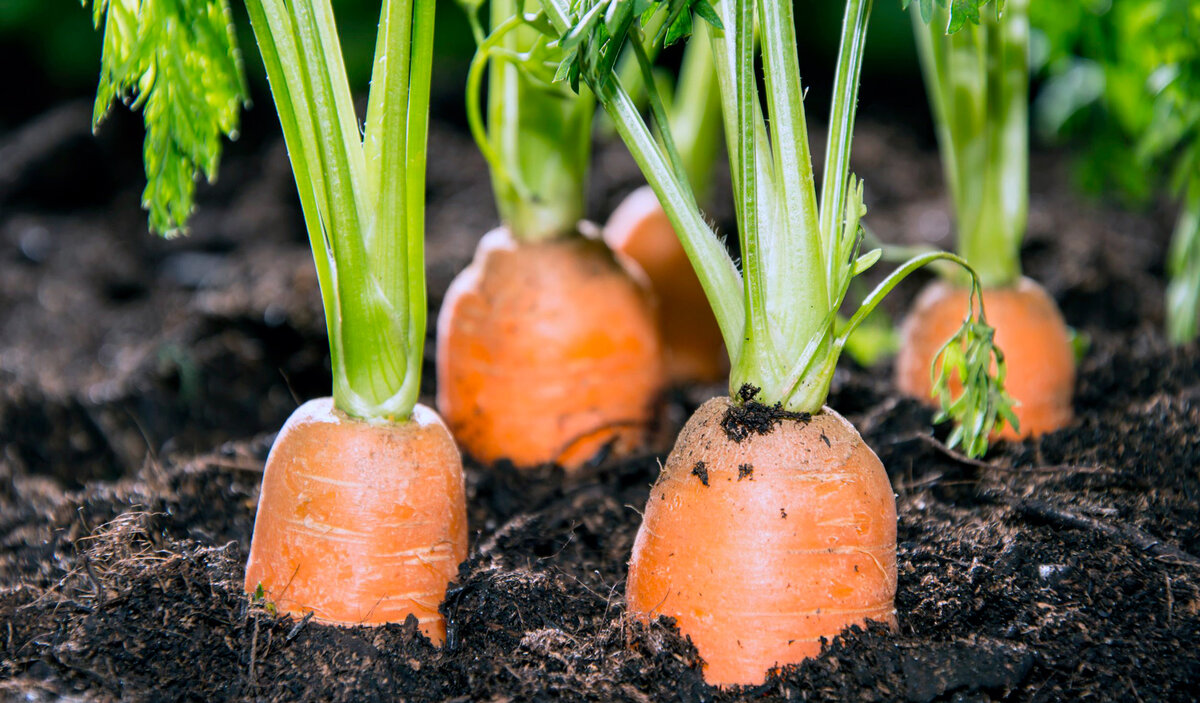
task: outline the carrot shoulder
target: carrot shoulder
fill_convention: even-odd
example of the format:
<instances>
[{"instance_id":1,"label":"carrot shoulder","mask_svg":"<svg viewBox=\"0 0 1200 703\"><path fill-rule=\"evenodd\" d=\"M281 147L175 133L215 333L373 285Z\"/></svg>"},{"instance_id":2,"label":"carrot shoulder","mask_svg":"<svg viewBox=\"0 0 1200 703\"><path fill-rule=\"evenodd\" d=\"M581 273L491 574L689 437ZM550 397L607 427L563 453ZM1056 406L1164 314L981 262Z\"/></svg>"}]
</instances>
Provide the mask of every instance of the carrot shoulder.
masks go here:
<instances>
[{"instance_id":1,"label":"carrot shoulder","mask_svg":"<svg viewBox=\"0 0 1200 703\"><path fill-rule=\"evenodd\" d=\"M467 531L461 458L449 432L433 410L418 404L408 422L378 424L355 420L334 409L331 398L308 401L291 416L279 434L267 460L245 581L249 593L261 586L267 599L283 612L298 614L312 612L318 621L339 624L376 624L404 621L409 614L416 615L421 631L437 645L445 638L445 626L438 608L467 551Z\"/></svg>"},{"instance_id":2,"label":"carrot shoulder","mask_svg":"<svg viewBox=\"0 0 1200 703\"><path fill-rule=\"evenodd\" d=\"M761 683L770 667L801 661L820 652L822 638L831 639L849 625L871 620L895 624L896 554L896 513L893 490L879 460L847 421L827 407L809 420L784 419L766 434L750 434L739 442L721 425L732 405L729 397L708 400L685 426L652 492L633 549L627 586L628 609L643 620L662 615L674 617L681 631L692 639L705 662L704 677L712 685Z\"/></svg>"},{"instance_id":3,"label":"carrot shoulder","mask_svg":"<svg viewBox=\"0 0 1200 703\"><path fill-rule=\"evenodd\" d=\"M569 469L581 466L607 447L621 455L640 447L646 439L661 388L661 345L651 297L643 282L600 241L577 235L537 241L516 241L505 228L497 228L481 239L474 261L451 285L439 315L437 349L438 406L464 451L485 463L506 459L521 467L555 462Z\"/></svg>"},{"instance_id":4,"label":"carrot shoulder","mask_svg":"<svg viewBox=\"0 0 1200 703\"><path fill-rule=\"evenodd\" d=\"M645 185L627 196L612 214L604 229L604 239L613 250L634 260L645 272L659 302L659 323L663 338L665 371L669 380L675 383L720 381L728 372L728 361L721 333L704 291L668 218L651 188Z\"/></svg>"},{"instance_id":5,"label":"carrot shoulder","mask_svg":"<svg viewBox=\"0 0 1200 703\"><path fill-rule=\"evenodd\" d=\"M1071 421L1075 376L1075 360L1069 331L1053 299L1032 279L1023 277L1013 286L986 289L984 294L988 319L995 329L995 344L1004 351L1007 368L1006 388L1016 403L1014 410L1019 422L1019 433L1007 424L997 435L1008 439L1038 435L1061 428ZM903 326L901 348L896 363L896 381L900 391L933 405L930 370L942 345L960 327L968 305L968 290L944 281L934 281L917 298ZM951 390L960 393L961 387L955 378Z\"/></svg>"}]
</instances>

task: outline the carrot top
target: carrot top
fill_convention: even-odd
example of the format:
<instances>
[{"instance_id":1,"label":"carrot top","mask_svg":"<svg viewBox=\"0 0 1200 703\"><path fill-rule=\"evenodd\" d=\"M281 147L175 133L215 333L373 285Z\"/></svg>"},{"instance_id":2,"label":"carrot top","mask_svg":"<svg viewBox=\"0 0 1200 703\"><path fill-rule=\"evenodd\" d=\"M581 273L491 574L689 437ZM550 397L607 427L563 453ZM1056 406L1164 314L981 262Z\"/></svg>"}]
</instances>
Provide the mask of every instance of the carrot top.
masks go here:
<instances>
[{"instance_id":1,"label":"carrot top","mask_svg":"<svg viewBox=\"0 0 1200 703\"><path fill-rule=\"evenodd\" d=\"M711 302L732 361L731 397L746 384L761 389L757 400L794 412L820 412L827 397L836 362L850 334L900 281L917 269L936 260L954 261L971 273L973 293L970 310L960 329L944 348L935 372L944 381L957 372L966 390L956 398L942 393L944 415L959 423L951 440L980 455L996 423L1012 422L1011 402L1004 390L1004 363L984 314L979 277L962 258L941 251L908 260L868 294L844 326L836 325L836 314L848 294L850 281L879 261L880 250L861 252L860 218L865 214L861 184L848 171L860 69L871 0L847 0L821 188L818 194L809 145L798 62L792 3L694 0L541 0L541 12L526 21L552 36L562 55L558 78L587 85L608 112L670 218ZM741 248L740 271L702 216L675 145L661 99L648 80L651 119L659 131L657 140L611 68L616 55L627 40L647 75L650 69L646 48L690 34L694 16L712 26L712 48L716 64L733 179ZM766 87L765 114L755 72L759 42ZM666 13L658 34L649 39L642 30L657 13Z\"/></svg>"},{"instance_id":2,"label":"carrot top","mask_svg":"<svg viewBox=\"0 0 1200 703\"><path fill-rule=\"evenodd\" d=\"M547 37L523 23L517 0L491 0L489 35L478 18L482 0L458 0L468 14L478 46L468 74L466 102L470 129L490 168L494 192L501 219L518 240L537 240L573 233L585 213L586 179L591 153L591 130L595 104L589 93L576 94L554 83L555 64L547 60L553 53ZM487 113L485 121L480 98L486 68L488 82Z\"/></svg>"}]
</instances>

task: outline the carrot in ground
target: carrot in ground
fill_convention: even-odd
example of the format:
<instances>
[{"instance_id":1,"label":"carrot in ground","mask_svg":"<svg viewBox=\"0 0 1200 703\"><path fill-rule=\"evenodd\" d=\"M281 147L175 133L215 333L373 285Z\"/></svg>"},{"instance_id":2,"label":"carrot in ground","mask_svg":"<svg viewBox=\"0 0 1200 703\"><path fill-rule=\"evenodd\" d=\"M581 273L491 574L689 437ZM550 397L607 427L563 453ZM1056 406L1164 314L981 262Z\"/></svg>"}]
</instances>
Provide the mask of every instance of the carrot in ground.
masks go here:
<instances>
[{"instance_id":1,"label":"carrot in ground","mask_svg":"<svg viewBox=\"0 0 1200 703\"><path fill-rule=\"evenodd\" d=\"M439 313L437 346L438 406L465 452L486 463L506 459L521 467L552 463L574 470L607 450L624 455L642 446L647 439L663 383L660 341L653 303L642 275L630 261L614 255L601 241L581 234L595 102L588 96L576 96L555 81L552 65L547 74L521 72L510 60L515 53L537 58L529 64L544 67L548 39L525 25L513 0L491 1L491 34L485 38L474 12L470 14L480 45L468 76L468 116L475 139L489 164L502 226L482 238L472 264L455 279ZM485 67L489 70L486 126L478 103Z\"/></svg>"},{"instance_id":2,"label":"carrot in ground","mask_svg":"<svg viewBox=\"0 0 1200 703\"><path fill-rule=\"evenodd\" d=\"M375 624L403 621L409 613L416 616L421 631L437 645L443 641L446 629L438 608L467 551L467 529L461 459L450 433L431 409L417 404L408 422L374 424L352 418L334 408L331 398L308 401L291 416L279 434L268 457L245 580L248 593L262 585L266 596L281 612L312 612L318 621L343 624Z\"/></svg>"},{"instance_id":3,"label":"carrot in ground","mask_svg":"<svg viewBox=\"0 0 1200 703\"><path fill-rule=\"evenodd\" d=\"M265 67L291 162L320 285L330 346L334 396L305 403L284 425L267 459L245 581L246 590L286 613L310 613L323 622L346 624L397 622L415 615L423 632L437 644L445 637L438 607L468 548L461 457L447 430L433 411L417 404L425 337L426 309L423 246L426 148L436 0L384 0L365 124L356 116L330 0L245 0L245 5ZM117 4L98 4L95 16L98 26L105 12L105 52L98 106L139 86L138 103L147 100L147 173L152 175L144 197L153 230L183 230L191 210L192 181L199 170L213 178L220 151L219 133L235 127L243 82L234 32L225 0L172 4L152 27ZM165 54L188 59L162 63ZM149 149L162 141L173 148Z\"/></svg>"},{"instance_id":4,"label":"carrot in ground","mask_svg":"<svg viewBox=\"0 0 1200 703\"><path fill-rule=\"evenodd\" d=\"M438 608L467 551L467 537L461 457L446 427L432 410L417 404L425 337L424 217L425 173L435 0L384 0L365 122L360 126L346 75L331 0L245 0L280 119L314 257L326 317L333 377L332 397L308 402L295 412L278 435L266 463L245 580L245 590L273 604L277 610L344 625L398 622L415 615L421 630L436 644L446 636Z\"/></svg>"},{"instance_id":5,"label":"carrot in ground","mask_svg":"<svg viewBox=\"0 0 1200 703\"><path fill-rule=\"evenodd\" d=\"M667 379L673 383L718 381L728 374L728 361L720 331L708 305L705 294L667 216L650 187L644 185L627 196L613 213L604 230L604 239L614 250L631 258L644 270L658 301L659 322L664 350L664 366Z\"/></svg>"},{"instance_id":6,"label":"carrot in ground","mask_svg":"<svg viewBox=\"0 0 1200 703\"><path fill-rule=\"evenodd\" d=\"M825 404L838 358L850 335L900 281L922 266L943 259L966 266L960 257L936 251L905 262L874 289L843 325L837 320L853 279L879 260L881 251L860 252L863 187L848 173L853 121L870 0L847 0L820 199L817 194L805 119L791 3L613 0L603 14L564 0L541 0L542 13L529 22L550 32L566 55L558 63L558 74L585 83L606 110L669 217L708 297L731 359L730 397L710 400L689 420L652 492L632 555L626 593L631 617L646 620L670 615L698 647L707 681L716 684L760 684L771 667L797 662L820 651L820 641L866 620L895 624L896 518L892 489L879 461L853 428ZM720 23L723 31L711 33L733 179L741 253L740 271L700 212L654 85L640 20L665 13L664 36L683 35L694 22ZM976 279L969 309L943 349L943 365L962 372L965 388L956 400L943 396L945 410L959 425L949 440L975 456L986 450L989 433L1008 413L1002 379L1005 368L984 315ZM628 39L644 75L657 139L611 70L612 56ZM758 92L756 33L760 39L766 94Z\"/></svg>"},{"instance_id":7,"label":"carrot in ground","mask_svg":"<svg viewBox=\"0 0 1200 703\"><path fill-rule=\"evenodd\" d=\"M996 343L1006 351L1007 387L1015 402L1016 427L1009 424L997 436L1013 438L1037 435L1060 428L1071 420L1075 373L1074 352L1069 331L1054 301L1034 281L1021 276L1020 247L1028 222L1028 73L1030 0L988 3L971 22L950 8L924 3L913 3L913 22L955 217L958 251L978 272L986 291L990 320L996 329ZM895 369L897 387L928 403L935 403L929 369L943 342L967 309L967 288L959 282L934 283L920 296L904 323L901 346ZM955 393L960 388L952 378L950 384Z\"/></svg>"},{"instance_id":8,"label":"carrot in ground","mask_svg":"<svg viewBox=\"0 0 1200 703\"><path fill-rule=\"evenodd\" d=\"M1071 421L1075 376L1075 359L1070 333L1055 303L1037 283L1023 276L1015 286L986 289L988 318L996 330L996 344L1004 350L1007 372L1006 388L1017 402L1013 410L1019 422L1019 431L1010 425L1004 426L996 435L1008 439L1037 435L1058 429ZM968 307L968 290L946 281L934 281L919 295L902 328L902 345L896 361L897 385L902 392L936 405L930 368L945 341L959 327ZM952 393L961 393L961 384L956 377L951 379Z\"/></svg>"},{"instance_id":9,"label":"carrot in ground","mask_svg":"<svg viewBox=\"0 0 1200 703\"><path fill-rule=\"evenodd\" d=\"M498 228L483 237L472 264L458 276L449 289L439 317L437 355L439 407L463 448L485 463L506 459L521 467L554 462L569 469L579 467L607 447L623 455L643 445L661 386L660 343L649 293L602 242L579 236L524 242L516 241L506 228Z\"/></svg>"},{"instance_id":10,"label":"carrot in ground","mask_svg":"<svg viewBox=\"0 0 1200 703\"><path fill-rule=\"evenodd\" d=\"M663 340L665 373L670 383L715 382L727 376L729 364L718 324L707 304L705 293L667 216L650 186L635 189L619 204L604 227L604 239L613 250L630 257L645 271L659 304L659 322ZM702 198L712 192L711 182L721 143L720 100L712 54L704 22L695 27L696 38L686 46L668 117L680 154L681 163L695 192ZM634 56L627 55L621 68L621 82L627 86L641 86L641 74Z\"/></svg>"},{"instance_id":11,"label":"carrot in ground","mask_svg":"<svg viewBox=\"0 0 1200 703\"><path fill-rule=\"evenodd\" d=\"M727 430L727 416L738 411L728 398L714 398L703 405L688 421L651 492L630 561L627 594L630 612L673 615L707 661L704 678L713 685L760 680L766 664L801 660L821 652L821 637L832 641L849 623L895 622L896 554L896 512L893 490L881 462L846 420L827 407L809 420L784 418L766 434L749 433L739 441L736 425Z\"/></svg>"}]
</instances>

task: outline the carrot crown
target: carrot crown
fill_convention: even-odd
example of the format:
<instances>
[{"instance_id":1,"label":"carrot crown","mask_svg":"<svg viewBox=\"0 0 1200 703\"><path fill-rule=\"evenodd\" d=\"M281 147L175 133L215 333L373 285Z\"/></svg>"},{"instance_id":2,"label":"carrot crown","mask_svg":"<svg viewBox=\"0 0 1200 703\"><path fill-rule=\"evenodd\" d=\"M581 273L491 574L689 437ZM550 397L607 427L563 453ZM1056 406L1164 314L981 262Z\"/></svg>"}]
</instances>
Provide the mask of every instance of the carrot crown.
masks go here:
<instances>
[{"instance_id":1,"label":"carrot crown","mask_svg":"<svg viewBox=\"0 0 1200 703\"><path fill-rule=\"evenodd\" d=\"M807 133L791 3L762 0L669 0L541 0L542 13L529 19L531 26L548 27L563 55L558 77L589 86L609 115L669 215L713 307L732 360L731 397L747 384L760 389L757 399L793 411L819 412L827 397L836 362L850 334L900 281L917 269L936 260L950 260L964 267L972 277L971 307L962 327L944 348L936 367L944 414L959 423L951 442L962 442L973 455L985 452L989 434L998 422L1013 421L1009 399L1003 388L1004 362L984 313L979 279L962 258L941 251L910 259L877 286L840 329L835 320L853 279L877 262L881 251L860 252L860 219L865 212L861 185L848 171L861 61L871 0L847 0L821 188L818 198ZM650 114L660 136L656 139L612 70L613 59L627 39L646 76L650 71L647 47L689 35L694 15L710 25L732 173L741 249L740 272L700 213L675 145L662 102L649 80ZM756 31L757 27L767 95L760 95L756 73ZM656 13L665 13L661 31L648 40L642 29ZM964 393L952 398L948 380L955 372L963 381Z\"/></svg>"},{"instance_id":2,"label":"carrot crown","mask_svg":"<svg viewBox=\"0 0 1200 703\"><path fill-rule=\"evenodd\" d=\"M934 115L944 172L956 219L959 252L975 268L986 287L1013 284L1021 275L1019 252L1027 224L1028 186L1029 0L972 0L950 3L946 0L902 0L902 6L910 7L930 104Z\"/></svg>"},{"instance_id":3,"label":"carrot crown","mask_svg":"<svg viewBox=\"0 0 1200 703\"><path fill-rule=\"evenodd\" d=\"M319 278L331 349L334 400L339 409L361 419L407 419L418 396L426 317L423 252L425 169L435 0L383 0L365 129L360 133L330 0L246 0L245 4L265 66L290 157ZM235 132L238 104L245 93L226 0L94 0L96 25L106 9L105 53L96 114L99 119L113 97L136 91L147 121L146 168L153 175L145 197L153 228L163 233L182 228L191 210L192 181L197 170L213 177L220 151L219 134Z\"/></svg>"},{"instance_id":4,"label":"carrot crown","mask_svg":"<svg viewBox=\"0 0 1200 703\"><path fill-rule=\"evenodd\" d=\"M576 94L553 82L556 65L546 59L552 53L547 36L523 24L516 0L492 0L490 4L490 34L485 33L478 16L482 0L459 0L469 16L478 46L468 74L466 98L468 119L472 133L490 168L497 207L502 220L516 238L528 241L573 234L585 213L586 179L591 153L591 126L596 103L589 93ZM486 68L488 87L486 125L481 104L481 91Z\"/></svg>"}]
</instances>

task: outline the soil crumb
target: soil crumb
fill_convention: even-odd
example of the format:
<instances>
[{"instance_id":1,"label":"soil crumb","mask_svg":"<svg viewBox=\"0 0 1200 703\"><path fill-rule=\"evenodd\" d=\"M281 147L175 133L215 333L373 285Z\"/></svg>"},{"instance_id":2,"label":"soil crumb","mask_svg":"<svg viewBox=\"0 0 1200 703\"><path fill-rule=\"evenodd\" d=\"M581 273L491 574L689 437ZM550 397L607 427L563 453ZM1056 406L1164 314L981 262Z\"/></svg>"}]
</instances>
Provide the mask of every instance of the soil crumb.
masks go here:
<instances>
[{"instance_id":1,"label":"soil crumb","mask_svg":"<svg viewBox=\"0 0 1200 703\"><path fill-rule=\"evenodd\" d=\"M795 412L784 410L781 403L769 406L755 400L761 389L750 384L743 384L737 394L736 402L731 404L721 422L721 426L729 439L737 443L741 443L753 434L764 435L769 434L775 426L784 420L791 420L807 423L811 418L811 414L804 412Z\"/></svg>"}]
</instances>

